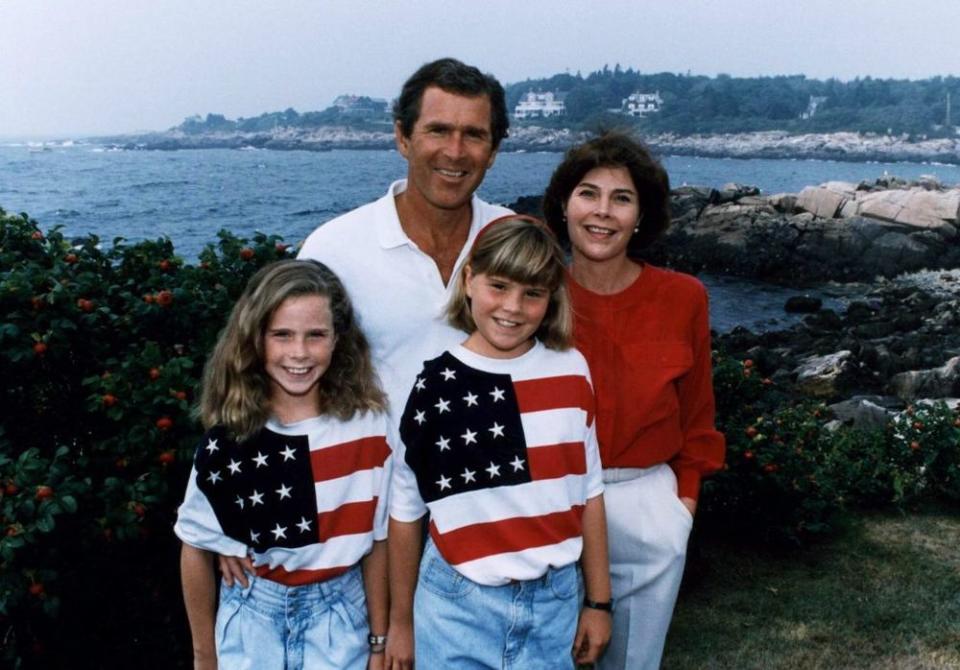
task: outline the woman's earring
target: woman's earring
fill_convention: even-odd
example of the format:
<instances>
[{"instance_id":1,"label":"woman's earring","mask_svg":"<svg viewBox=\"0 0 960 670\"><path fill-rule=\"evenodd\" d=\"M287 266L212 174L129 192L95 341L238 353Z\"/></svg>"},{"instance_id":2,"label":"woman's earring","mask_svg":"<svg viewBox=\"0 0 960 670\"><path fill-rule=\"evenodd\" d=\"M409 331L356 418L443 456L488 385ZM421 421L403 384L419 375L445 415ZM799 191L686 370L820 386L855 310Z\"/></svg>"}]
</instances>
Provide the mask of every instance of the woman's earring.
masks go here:
<instances>
[{"instance_id":1,"label":"woman's earring","mask_svg":"<svg viewBox=\"0 0 960 670\"><path fill-rule=\"evenodd\" d=\"M637 234L640 230L640 226L642 221L643 221L644 216L642 212L637 221L633 230L633 234Z\"/></svg>"}]
</instances>

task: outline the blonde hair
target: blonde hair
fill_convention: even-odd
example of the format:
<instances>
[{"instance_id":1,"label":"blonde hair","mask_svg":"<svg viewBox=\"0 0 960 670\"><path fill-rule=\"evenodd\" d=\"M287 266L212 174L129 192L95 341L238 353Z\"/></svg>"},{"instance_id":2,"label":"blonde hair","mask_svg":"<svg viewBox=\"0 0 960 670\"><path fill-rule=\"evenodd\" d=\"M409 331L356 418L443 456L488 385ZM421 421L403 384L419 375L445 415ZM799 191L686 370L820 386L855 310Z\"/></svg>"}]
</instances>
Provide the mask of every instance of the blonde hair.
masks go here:
<instances>
[{"instance_id":1,"label":"blonde hair","mask_svg":"<svg viewBox=\"0 0 960 670\"><path fill-rule=\"evenodd\" d=\"M316 295L328 298L337 340L330 365L318 382L319 393L318 414L329 414L347 420L357 412L385 410L386 401L372 364L368 342L356 322L351 302L339 278L327 266L313 260L284 260L263 267L250 279L243 293L235 305L204 368L198 414L206 429L222 424L234 438L240 441L250 438L264 426L270 414L270 382L264 368L264 334L276 310L287 298Z\"/></svg>"},{"instance_id":2,"label":"blonde hair","mask_svg":"<svg viewBox=\"0 0 960 670\"><path fill-rule=\"evenodd\" d=\"M521 215L509 215L492 221L479 232L465 264L458 277L454 292L446 309L447 320L453 326L468 333L473 333L477 327L471 312L470 298L466 294L467 269L473 273L501 277L517 283L546 288L550 293L547 311L535 335L547 348L564 351L572 346L572 321L570 305L565 283L564 266L564 254L556 239L544 223L533 217Z\"/></svg>"}]
</instances>

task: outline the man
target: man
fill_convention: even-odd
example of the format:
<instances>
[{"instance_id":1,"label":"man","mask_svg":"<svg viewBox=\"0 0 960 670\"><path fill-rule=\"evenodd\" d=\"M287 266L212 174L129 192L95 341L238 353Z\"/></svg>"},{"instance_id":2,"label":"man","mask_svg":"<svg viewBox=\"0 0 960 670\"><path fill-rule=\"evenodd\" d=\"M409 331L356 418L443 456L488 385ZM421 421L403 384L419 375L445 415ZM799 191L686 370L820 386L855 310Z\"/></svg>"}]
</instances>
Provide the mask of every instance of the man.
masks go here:
<instances>
[{"instance_id":1,"label":"man","mask_svg":"<svg viewBox=\"0 0 960 670\"><path fill-rule=\"evenodd\" d=\"M390 400L392 413L398 421L409 390L422 363L463 340L466 335L448 325L442 315L458 272L477 232L489 221L510 213L507 209L485 203L473 195L494 162L500 142L507 135L508 121L503 89L493 77L453 59L447 58L425 64L405 83L394 109L396 145L408 163L407 178L393 183L384 197L343 215L318 228L306 240L298 257L322 260L341 277L359 314L361 326L371 343L377 369Z\"/></svg>"}]
</instances>

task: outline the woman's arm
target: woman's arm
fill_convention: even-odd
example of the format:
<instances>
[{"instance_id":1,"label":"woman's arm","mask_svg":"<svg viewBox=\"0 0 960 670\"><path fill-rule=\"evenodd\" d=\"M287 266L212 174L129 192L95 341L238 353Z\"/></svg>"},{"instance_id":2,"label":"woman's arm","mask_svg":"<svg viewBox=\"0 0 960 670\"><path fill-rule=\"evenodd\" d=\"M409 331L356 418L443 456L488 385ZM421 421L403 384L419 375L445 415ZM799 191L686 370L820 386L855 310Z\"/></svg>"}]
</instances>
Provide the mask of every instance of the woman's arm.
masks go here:
<instances>
[{"instance_id":1,"label":"woman's arm","mask_svg":"<svg viewBox=\"0 0 960 670\"><path fill-rule=\"evenodd\" d=\"M217 664L214 633L216 610L216 589L213 554L183 542L180 563L183 595L193 642L194 666L195 670L216 670Z\"/></svg>"},{"instance_id":2,"label":"woman's arm","mask_svg":"<svg viewBox=\"0 0 960 670\"><path fill-rule=\"evenodd\" d=\"M603 496L599 495L587 500L582 517L583 532L583 550L581 560L586 599L599 602L609 602L611 598L607 537ZM581 613L573 649L575 660L578 664L590 664L596 662L609 641L611 635L612 621L611 613L583 606Z\"/></svg>"},{"instance_id":3,"label":"woman's arm","mask_svg":"<svg viewBox=\"0 0 960 670\"><path fill-rule=\"evenodd\" d=\"M411 670L414 663L413 603L422 548L421 543L423 518L410 522L400 522L391 517L389 521L388 542L389 586L390 600L389 629L386 652L385 666L386 670Z\"/></svg>"},{"instance_id":4,"label":"woman's arm","mask_svg":"<svg viewBox=\"0 0 960 670\"><path fill-rule=\"evenodd\" d=\"M389 607L387 555L386 541L374 541L372 550L362 560L361 564L367 605L369 629L371 635L380 636L386 635L388 626ZM384 654L382 650L378 653L371 653L368 668L375 670L384 667Z\"/></svg>"}]
</instances>

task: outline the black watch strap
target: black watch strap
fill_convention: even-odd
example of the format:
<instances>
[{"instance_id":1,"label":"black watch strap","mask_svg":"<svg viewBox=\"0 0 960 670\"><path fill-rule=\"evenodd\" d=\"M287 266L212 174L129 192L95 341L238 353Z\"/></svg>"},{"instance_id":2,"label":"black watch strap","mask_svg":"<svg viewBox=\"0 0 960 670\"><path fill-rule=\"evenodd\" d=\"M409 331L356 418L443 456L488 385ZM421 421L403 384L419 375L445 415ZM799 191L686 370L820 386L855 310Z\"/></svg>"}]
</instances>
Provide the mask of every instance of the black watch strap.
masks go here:
<instances>
[{"instance_id":1,"label":"black watch strap","mask_svg":"<svg viewBox=\"0 0 960 670\"><path fill-rule=\"evenodd\" d=\"M613 613L612 612L613 608L613 600L603 602L591 600L585 597L583 602L583 606L589 608Z\"/></svg>"}]
</instances>

